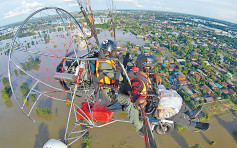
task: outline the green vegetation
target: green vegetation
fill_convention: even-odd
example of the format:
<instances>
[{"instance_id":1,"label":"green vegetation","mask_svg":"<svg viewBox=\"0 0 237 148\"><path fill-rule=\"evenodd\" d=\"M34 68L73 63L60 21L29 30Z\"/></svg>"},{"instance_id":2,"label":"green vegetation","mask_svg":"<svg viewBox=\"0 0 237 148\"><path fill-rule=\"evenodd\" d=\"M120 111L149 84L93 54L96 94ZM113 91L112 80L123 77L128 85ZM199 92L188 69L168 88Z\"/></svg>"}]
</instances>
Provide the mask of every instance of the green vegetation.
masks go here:
<instances>
[{"instance_id":1,"label":"green vegetation","mask_svg":"<svg viewBox=\"0 0 237 148\"><path fill-rule=\"evenodd\" d=\"M15 76L18 76L18 71L16 69L14 70Z\"/></svg>"},{"instance_id":2,"label":"green vegetation","mask_svg":"<svg viewBox=\"0 0 237 148\"><path fill-rule=\"evenodd\" d=\"M9 84L8 78L4 77L2 78L2 82L4 86L8 86Z\"/></svg>"},{"instance_id":3,"label":"green vegetation","mask_svg":"<svg viewBox=\"0 0 237 148\"><path fill-rule=\"evenodd\" d=\"M30 94L29 97L30 98L32 103L34 103L36 100L36 94Z\"/></svg>"},{"instance_id":4,"label":"green vegetation","mask_svg":"<svg viewBox=\"0 0 237 148\"><path fill-rule=\"evenodd\" d=\"M25 73L21 70L19 70L20 75L24 75Z\"/></svg>"},{"instance_id":5,"label":"green vegetation","mask_svg":"<svg viewBox=\"0 0 237 148\"><path fill-rule=\"evenodd\" d=\"M44 38L45 44L49 43L50 39L50 36L46 34L44 34Z\"/></svg>"},{"instance_id":6,"label":"green vegetation","mask_svg":"<svg viewBox=\"0 0 237 148\"><path fill-rule=\"evenodd\" d=\"M12 32L4 35L2 35L0 37L0 41L7 39L9 39L13 38L13 33Z\"/></svg>"},{"instance_id":7,"label":"green vegetation","mask_svg":"<svg viewBox=\"0 0 237 148\"><path fill-rule=\"evenodd\" d=\"M215 146L216 142L217 141L214 141L210 142L211 147L212 146Z\"/></svg>"},{"instance_id":8,"label":"green vegetation","mask_svg":"<svg viewBox=\"0 0 237 148\"><path fill-rule=\"evenodd\" d=\"M195 145L190 148L201 148L203 147L199 144L195 144Z\"/></svg>"},{"instance_id":9,"label":"green vegetation","mask_svg":"<svg viewBox=\"0 0 237 148\"><path fill-rule=\"evenodd\" d=\"M30 57L32 58L28 58L28 62L22 63L21 64L22 68L24 71L34 69L34 70L38 70L39 68L40 59L39 56L34 57L36 58ZM20 73L21 75L21 72Z\"/></svg>"},{"instance_id":10,"label":"green vegetation","mask_svg":"<svg viewBox=\"0 0 237 148\"><path fill-rule=\"evenodd\" d=\"M202 116L200 119L200 121L206 121L210 120L210 114L204 112L203 118Z\"/></svg>"},{"instance_id":11,"label":"green vegetation","mask_svg":"<svg viewBox=\"0 0 237 148\"><path fill-rule=\"evenodd\" d=\"M203 120L209 120L211 114L212 115L222 115L230 112L235 113L236 113L237 108L235 104L230 100L225 100L223 101L210 104L208 104L208 105L204 107L205 114L204 117L200 118Z\"/></svg>"},{"instance_id":12,"label":"green vegetation","mask_svg":"<svg viewBox=\"0 0 237 148\"><path fill-rule=\"evenodd\" d=\"M184 129L186 129L186 127L184 126L179 125L175 124L174 128L178 131L180 132L181 131Z\"/></svg>"},{"instance_id":13,"label":"green vegetation","mask_svg":"<svg viewBox=\"0 0 237 148\"><path fill-rule=\"evenodd\" d=\"M237 127L233 132L234 135L237 140Z\"/></svg>"},{"instance_id":14,"label":"green vegetation","mask_svg":"<svg viewBox=\"0 0 237 148\"><path fill-rule=\"evenodd\" d=\"M6 101L10 100L11 90L12 89L8 86L6 86L6 88L5 86L3 90L1 90L1 97L4 102L8 102Z\"/></svg>"},{"instance_id":15,"label":"green vegetation","mask_svg":"<svg viewBox=\"0 0 237 148\"><path fill-rule=\"evenodd\" d=\"M21 89L22 96L26 96L29 91L29 87L28 89L29 85L28 87L27 82L26 84L25 82L21 84L20 87L20 91Z\"/></svg>"},{"instance_id":16,"label":"green vegetation","mask_svg":"<svg viewBox=\"0 0 237 148\"><path fill-rule=\"evenodd\" d=\"M44 107L46 108L42 108L36 107L38 108L35 108L36 115L41 118L48 120L51 120L52 118L52 113L50 108Z\"/></svg>"},{"instance_id":17,"label":"green vegetation","mask_svg":"<svg viewBox=\"0 0 237 148\"><path fill-rule=\"evenodd\" d=\"M90 148L90 145L93 139L92 138L89 134L90 133L86 133L82 138L82 148Z\"/></svg>"},{"instance_id":18,"label":"green vegetation","mask_svg":"<svg viewBox=\"0 0 237 148\"><path fill-rule=\"evenodd\" d=\"M41 115L47 116L51 115L51 109L46 107L47 108L37 108L39 107L35 108L35 110L36 114Z\"/></svg>"}]
</instances>

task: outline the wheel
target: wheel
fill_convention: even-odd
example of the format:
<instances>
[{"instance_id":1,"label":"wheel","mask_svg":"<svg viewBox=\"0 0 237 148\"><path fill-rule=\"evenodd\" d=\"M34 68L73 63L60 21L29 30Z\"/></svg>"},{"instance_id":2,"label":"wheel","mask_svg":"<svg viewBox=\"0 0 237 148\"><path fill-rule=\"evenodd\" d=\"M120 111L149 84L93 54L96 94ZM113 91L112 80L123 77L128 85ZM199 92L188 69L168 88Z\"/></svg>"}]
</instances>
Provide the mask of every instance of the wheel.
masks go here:
<instances>
[{"instance_id":1,"label":"wheel","mask_svg":"<svg viewBox=\"0 0 237 148\"><path fill-rule=\"evenodd\" d=\"M166 123L162 123L160 124L156 126L155 125L155 129L156 133L162 135L166 135L173 131L174 128L174 124Z\"/></svg>"}]
</instances>

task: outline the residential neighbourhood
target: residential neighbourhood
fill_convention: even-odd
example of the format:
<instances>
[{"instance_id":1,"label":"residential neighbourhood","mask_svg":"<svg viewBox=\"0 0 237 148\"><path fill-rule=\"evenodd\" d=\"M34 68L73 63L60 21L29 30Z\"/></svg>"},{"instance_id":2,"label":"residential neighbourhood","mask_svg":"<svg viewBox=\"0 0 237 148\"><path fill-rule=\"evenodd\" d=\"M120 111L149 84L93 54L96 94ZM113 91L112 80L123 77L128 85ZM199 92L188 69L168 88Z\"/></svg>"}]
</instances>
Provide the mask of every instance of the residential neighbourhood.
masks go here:
<instances>
[{"instance_id":1,"label":"residential neighbourhood","mask_svg":"<svg viewBox=\"0 0 237 148\"><path fill-rule=\"evenodd\" d=\"M121 48L129 49L134 58L138 55L138 52L147 52L155 54L158 62L156 67L156 71L163 79L163 84L168 88L177 90L188 103L191 106L196 106L205 103L211 103L220 100L230 99L237 104L236 91L237 93L236 81L237 67L237 57L236 55L237 51L236 36L236 29L226 28L222 27L223 30L217 28L222 28L209 20L204 23L203 19L195 19L184 17L177 18L173 15L166 13L157 14L153 12L136 14L132 12L121 12L117 19L119 20L117 28L125 31L129 31L148 42L144 47L138 47L131 42ZM161 20L170 17L165 21Z\"/></svg>"}]
</instances>

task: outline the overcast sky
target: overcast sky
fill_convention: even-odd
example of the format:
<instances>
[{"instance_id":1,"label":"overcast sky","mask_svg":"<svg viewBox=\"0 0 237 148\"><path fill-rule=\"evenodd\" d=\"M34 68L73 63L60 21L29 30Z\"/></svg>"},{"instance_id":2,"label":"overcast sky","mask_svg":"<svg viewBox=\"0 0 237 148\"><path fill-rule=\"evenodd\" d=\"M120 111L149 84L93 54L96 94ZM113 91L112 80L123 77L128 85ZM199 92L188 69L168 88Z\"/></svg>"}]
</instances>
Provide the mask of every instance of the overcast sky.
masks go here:
<instances>
[{"instance_id":1,"label":"overcast sky","mask_svg":"<svg viewBox=\"0 0 237 148\"><path fill-rule=\"evenodd\" d=\"M115 0L116 5L117 9L130 9L153 10L166 11L173 12L177 12L196 15L209 17L227 21L232 22L237 24L237 0ZM62 8L70 12L79 10L76 0L0 0L0 26L7 25L7 24L23 20L33 12L39 8L53 6ZM106 0L91 0L92 8L94 10L103 10L107 9Z\"/></svg>"}]
</instances>

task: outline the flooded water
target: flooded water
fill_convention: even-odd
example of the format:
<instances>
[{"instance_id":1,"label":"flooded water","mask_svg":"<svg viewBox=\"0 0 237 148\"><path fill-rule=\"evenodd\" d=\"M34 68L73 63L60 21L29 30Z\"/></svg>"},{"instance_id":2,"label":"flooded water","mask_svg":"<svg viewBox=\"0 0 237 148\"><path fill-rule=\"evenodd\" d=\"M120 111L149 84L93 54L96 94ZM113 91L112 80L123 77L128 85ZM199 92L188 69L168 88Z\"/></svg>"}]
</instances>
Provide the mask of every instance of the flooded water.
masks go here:
<instances>
[{"instance_id":1,"label":"flooded water","mask_svg":"<svg viewBox=\"0 0 237 148\"><path fill-rule=\"evenodd\" d=\"M137 45L142 46L149 42L147 42L140 38L138 38L130 32L126 33L125 31L120 30L116 30L116 40L118 41L117 44L120 45L127 45L127 41L130 41L130 43L133 43ZM98 33L98 37L101 44L104 40L108 39L113 40L113 37L111 37L111 32L107 31L102 31L99 35Z\"/></svg>"},{"instance_id":2,"label":"flooded water","mask_svg":"<svg viewBox=\"0 0 237 148\"><path fill-rule=\"evenodd\" d=\"M236 127L237 129L237 116L230 113L229 114L223 115L219 117L211 117L210 121L211 127L206 131L197 133L186 130L180 132L174 131L169 135L161 136L163 135L158 135L154 133L155 140L157 144L157 147L164 148L189 148L197 144L198 144L205 148L207 147L211 147L209 143L212 141L216 141L215 148L221 148L225 147L232 148L237 148L237 140L233 136L233 132ZM114 147L119 148L144 148L144 143L143 138L137 133L132 125L128 123L115 123L104 128L98 129L93 129L91 132L92 137L94 138L92 146L94 148L101 148L103 147L110 148Z\"/></svg>"},{"instance_id":3,"label":"flooded water","mask_svg":"<svg viewBox=\"0 0 237 148\"><path fill-rule=\"evenodd\" d=\"M18 107L12 97L11 100L5 103L0 98L0 148L41 148L46 141L51 138L59 139L63 139L66 123L68 113L68 109L64 103L55 101L52 105L52 110L56 111L50 120L39 118L36 123L32 122ZM169 135L163 136L155 134L155 138L158 147L167 148L173 147L178 148L189 148L196 144L200 144L203 147L212 147L208 144L212 141L216 141L215 148L222 148L224 147L233 148L237 147L237 142L232 133L235 128L237 128L237 115L227 114L219 117L211 117L210 121L211 125L210 130L203 132L195 133L185 130L179 133L175 131ZM135 130L132 124L128 123L122 123L118 122L102 128L96 128L89 130L93 140L91 147L94 148L144 148L144 141ZM130 33L123 34L123 31L117 30L117 40L122 40L122 42L118 42L118 45L127 44L127 41L140 45L144 45L146 43L142 39L138 39ZM0 65L0 77L7 77L7 63L8 57L4 55L1 55ZM100 42L110 37L110 32L106 31L99 34ZM82 146L79 141L71 146L73 148L78 148ZM126 114L120 114L120 117L126 118ZM4 89L2 83L0 85L0 89Z\"/></svg>"}]
</instances>

